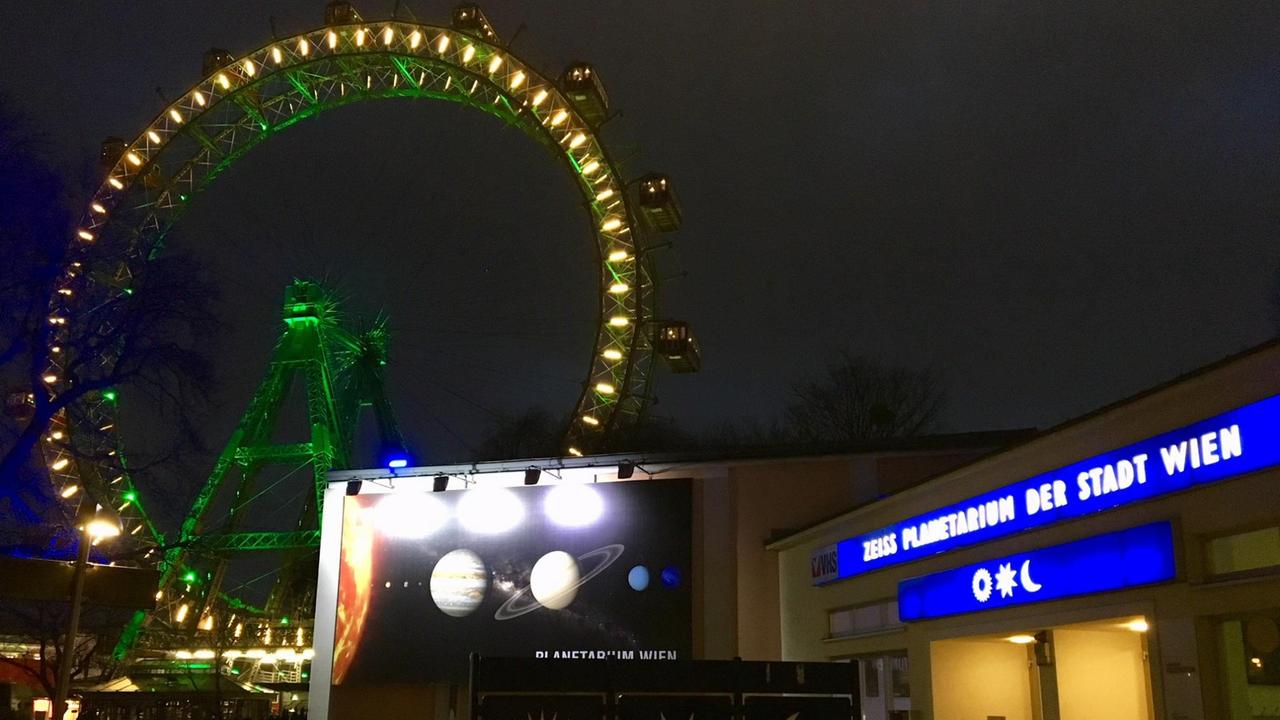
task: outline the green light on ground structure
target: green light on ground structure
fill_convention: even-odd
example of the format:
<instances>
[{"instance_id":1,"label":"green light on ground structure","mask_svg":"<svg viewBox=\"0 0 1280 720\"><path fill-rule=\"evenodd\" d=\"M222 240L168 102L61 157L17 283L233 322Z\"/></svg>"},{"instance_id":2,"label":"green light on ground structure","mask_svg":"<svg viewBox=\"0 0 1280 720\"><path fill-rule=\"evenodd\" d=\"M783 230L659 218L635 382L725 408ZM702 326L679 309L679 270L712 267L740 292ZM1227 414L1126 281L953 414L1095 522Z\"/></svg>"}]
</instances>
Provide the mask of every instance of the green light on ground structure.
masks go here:
<instances>
[{"instance_id":1,"label":"green light on ground structure","mask_svg":"<svg viewBox=\"0 0 1280 720\"><path fill-rule=\"evenodd\" d=\"M281 622L282 625L288 625L289 623L289 619L286 615L286 617L282 617Z\"/></svg>"},{"instance_id":2,"label":"green light on ground structure","mask_svg":"<svg viewBox=\"0 0 1280 720\"><path fill-rule=\"evenodd\" d=\"M116 391L112 389L107 390L103 391L102 396L103 400L110 402L114 402L118 399L118 395Z\"/></svg>"},{"instance_id":3,"label":"green light on ground structure","mask_svg":"<svg viewBox=\"0 0 1280 720\"><path fill-rule=\"evenodd\" d=\"M137 497L137 493L134 491L129 491L123 494L123 498L127 501L132 502L136 501Z\"/></svg>"},{"instance_id":4,"label":"green light on ground structure","mask_svg":"<svg viewBox=\"0 0 1280 720\"><path fill-rule=\"evenodd\" d=\"M193 570L188 570L183 576L183 581L189 584L197 582L197 573Z\"/></svg>"}]
</instances>

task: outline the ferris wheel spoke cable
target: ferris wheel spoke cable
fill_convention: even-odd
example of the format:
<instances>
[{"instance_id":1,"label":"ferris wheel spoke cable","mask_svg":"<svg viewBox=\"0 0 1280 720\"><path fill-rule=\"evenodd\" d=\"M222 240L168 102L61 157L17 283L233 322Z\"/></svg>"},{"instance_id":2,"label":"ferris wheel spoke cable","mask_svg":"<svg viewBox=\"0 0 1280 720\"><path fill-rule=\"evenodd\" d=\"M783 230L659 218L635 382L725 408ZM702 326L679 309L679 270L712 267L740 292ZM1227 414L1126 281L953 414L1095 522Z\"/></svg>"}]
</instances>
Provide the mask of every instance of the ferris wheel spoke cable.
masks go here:
<instances>
[{"instance_id":1,"label":"ferris wheel spoke cable","mask_svg":"<svg viewBox=\"0 0 1280 720\"><path fill-rule=\"evenodd\" d=\"M233 503L224 513L219 519L219 527L225 527L226 521L230 520L231 514L240 508L246 507L260 497L273 489L291 477L300 470L310 465L311 461L305 461L245 501L237 504Z\"/></svg>"},{"instance_id":2,"label":"ferris wheel spoke cable","mask_svg":"<svg viewBox=\"0 0 1280 720\"><path fill-rule=\"evenodd\" d=\"M281 573L287 568L298 561L298 559L287 560L278 568L272 568L248 580L241 582L229 589L222 590L223 595L231 596L241 590L247 589L265 579L269 579L274 575Z\"/></svg>"},{"instance_id":3,"label":"ferris wheel spoke cable","mask_svg":"<svg viewBox=\"0 0 1280 720\"><path fill-rule=\"evenodd\" d=\"M450 357L464 361L465 365L459 366L463 369L477 369L500 375L516 381L522 381L509 369L498 368L482 363L476 362L471 358L463 354L446 351L437 351L438 355ZM522 367L518 371L523 377L536 378L570 384L576 386L580 385L581 381L563 377L540 371Z\"/></svg>"},{"instance_id":4,"label":"ferris wheel spoke cable","mask_svg":"<svg viewBox=\"0 0 1280 720\"><path fill-rule=\"evenodd\" d=\"M501 414L470 398L452 389L428 375L427 381L441 391L494 418L501 418ZM430 414L430 409L426 411ZM422 408L426 409L425 404Z\"/></svg>"},{"instance_id":5,"label":"ferris wheel spoke cable","mask_svg":"<svg viewBox=\"0 0 1280 720\"><path fill-rule=\"evenodd\" d=\"M465 364L435 365L433 367L446 367L450 372L444 374L451 374L458 378L473 378L487 385L493 385L493 380L479 380L482 376L486 378L499 378L502 382L502 386L523 389L533 386L558 393L563 391L565 385L580 386L582 381L573 381L569 379L535 375L532 371L525 371L522 377L501 369L488 367L469 361ZM432 382L443 390L447 387L438 380ZM450 388L446 392L455 393Z\"/></svg>"},{"instance_id":6,"label":"ferris wheel spoke cable","mask_svg":"<svg viewBox=\"0 0 1280 720\"><path fill-rule=\"evenodd\" d=\"M419 397L418 406L427 414L429 418L439 425L461 446L467 451L474 455L478 453L477 449L465 440L448 424L429 409L429 404L421 402ZM476 408L492 414L492 411L485 408L468 400Z\"/></svg>"}]
</instances>

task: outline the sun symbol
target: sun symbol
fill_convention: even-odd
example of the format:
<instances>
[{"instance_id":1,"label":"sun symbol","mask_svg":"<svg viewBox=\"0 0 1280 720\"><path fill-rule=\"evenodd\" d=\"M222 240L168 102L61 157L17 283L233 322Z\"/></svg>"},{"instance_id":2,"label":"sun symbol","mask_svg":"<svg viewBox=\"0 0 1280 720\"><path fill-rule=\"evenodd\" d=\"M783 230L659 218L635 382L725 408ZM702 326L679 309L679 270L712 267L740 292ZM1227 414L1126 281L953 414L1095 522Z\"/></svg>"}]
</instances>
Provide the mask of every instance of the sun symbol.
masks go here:
<instances>
[{"instance_id":1,"label":"sun symbol","mask_svg":"<svg viewBox=\"0 0 1280 720\"><path fill-rule=\"evenodd\" d=\"M1016 579L1017 574L1011 567L1012 563L1001 564L995 577L996 583L996 587L1000 592L1002 598L1012 596L1014 590L1017 585Z\"/></svg>"},{"instance_id":2,"label":"sun symbol","mask_svg":"<svg viewBox=\"0 0 1280 720\"><path fill-rule=\"evenodd\" d=\"M984 568L979 568L974 574L972 580L972 591L975 598L981 603L987 602L991 597L993 583L991 574Z\"/></svg>"}]
</instances>

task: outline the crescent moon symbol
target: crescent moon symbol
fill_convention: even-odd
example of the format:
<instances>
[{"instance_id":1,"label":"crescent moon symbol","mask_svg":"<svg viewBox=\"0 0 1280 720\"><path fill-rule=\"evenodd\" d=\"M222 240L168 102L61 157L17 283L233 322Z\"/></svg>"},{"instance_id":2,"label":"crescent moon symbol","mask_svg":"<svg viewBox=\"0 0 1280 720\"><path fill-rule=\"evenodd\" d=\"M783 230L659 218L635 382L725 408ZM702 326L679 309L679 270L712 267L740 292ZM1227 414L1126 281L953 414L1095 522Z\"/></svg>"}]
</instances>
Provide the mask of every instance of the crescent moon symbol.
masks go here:
<instances>
[{"instance_id":1,"label":"crescent moon symbol","mask_svg":"<svg viewBox=\"0 0 1280 720\"><path fill-rule=\"evenodd\" d=\"M1028 592L1033 593L1038 592L1043 586L1034 582L1030 575L1029 568L1030 560L1025 560L1021 566L1020 575L1021 586Z\"/></svg>"}]
</instances>

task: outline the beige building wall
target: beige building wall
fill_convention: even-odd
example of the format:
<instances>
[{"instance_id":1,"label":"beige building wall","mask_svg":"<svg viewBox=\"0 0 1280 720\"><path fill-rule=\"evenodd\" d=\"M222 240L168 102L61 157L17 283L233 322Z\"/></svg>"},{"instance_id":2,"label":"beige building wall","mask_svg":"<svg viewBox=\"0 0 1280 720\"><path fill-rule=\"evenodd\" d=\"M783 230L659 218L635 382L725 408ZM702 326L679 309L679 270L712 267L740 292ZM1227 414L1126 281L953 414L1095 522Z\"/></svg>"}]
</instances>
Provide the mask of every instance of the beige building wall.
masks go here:
<instances>
[{"instance_id":1,"label":"beige building wall","mask_svg":"<svg viewBox=\"0 0 1280 720\"><path fill-rule=\"evenodd\" d=\"M952 640L933 643L931 650L935 702L938 709L937 720L971 720L976 718L1003 717L1007 720L1033 720L1028 654L1026 647L990 640Z\"/></svg>"},{"instance_id":2,"label":"beige building wall","mask_svg":"<svg viewBox=\"0 0 1280 720\"><path fill-rule=\"evenodd\" d=\"M723 520L733 526L700 524L714 545L720 537L728 543L723 554L707 553L696 575L709 585L734 580L734 593L711 607L716 617L705 617L709 627L717 626L717 638L725 633L720 624L731 619L734 647L706 646L707 658L758 660L780 659L782 651L777 553L767 549L767 544L780 534L820 522L850 508L867 504L991 452L993 447L982 442L976 447L865 453L853 455L779 459L728 464L726 496L728 511L720 511Z\"/></svg>"},{"instance_id":3,"label":"beige building wall","mask_svg":"<svg viewBox=\"0 0 1280 720\"><path fill-rule=\"evenodd\" d=\"M1131 720L1148 718L1150 709L1146 690L1148 671L1144 658L1142 638L1138 633L1117 629L1104 630L1086 629L1057 629L1053 636L1056 658L1056 676L1060 699L1060 720Z\"/></svg>"},{"instance_id":4,"label":"beige building wall","mask_svg":"<svg viewBox=\"0 0 1280 720\"><path fill-rule=\"evenodd\" d=\"M930 671L930 643L988 633L1009 633L1124 616L1144 616L1153 621L1148 637L1154 716L1194 720L1229 718L1225 674L1219 659L1220 625L1228 616L1274 608L1280 595L1280 575L1264 573L1224 583L1209 573L1209 539L1280 524L1280 469L1266 470L887 568L821 587L811 585L809 562L813 550L1192 423L1277 394L1280 389L1280 345L1271 344L1054 430L1033 441L973 463L877 503L853 511L771 544L778 551L783 659L819 660L906 651L911 662L912 720L938 717ZM1157 586L914 623L865 637L829 638L828 615L833 610L895 600L899 580L1161 520L1172 520L1178 547L1176 581Z\"/></svg>"}]
</instances>

